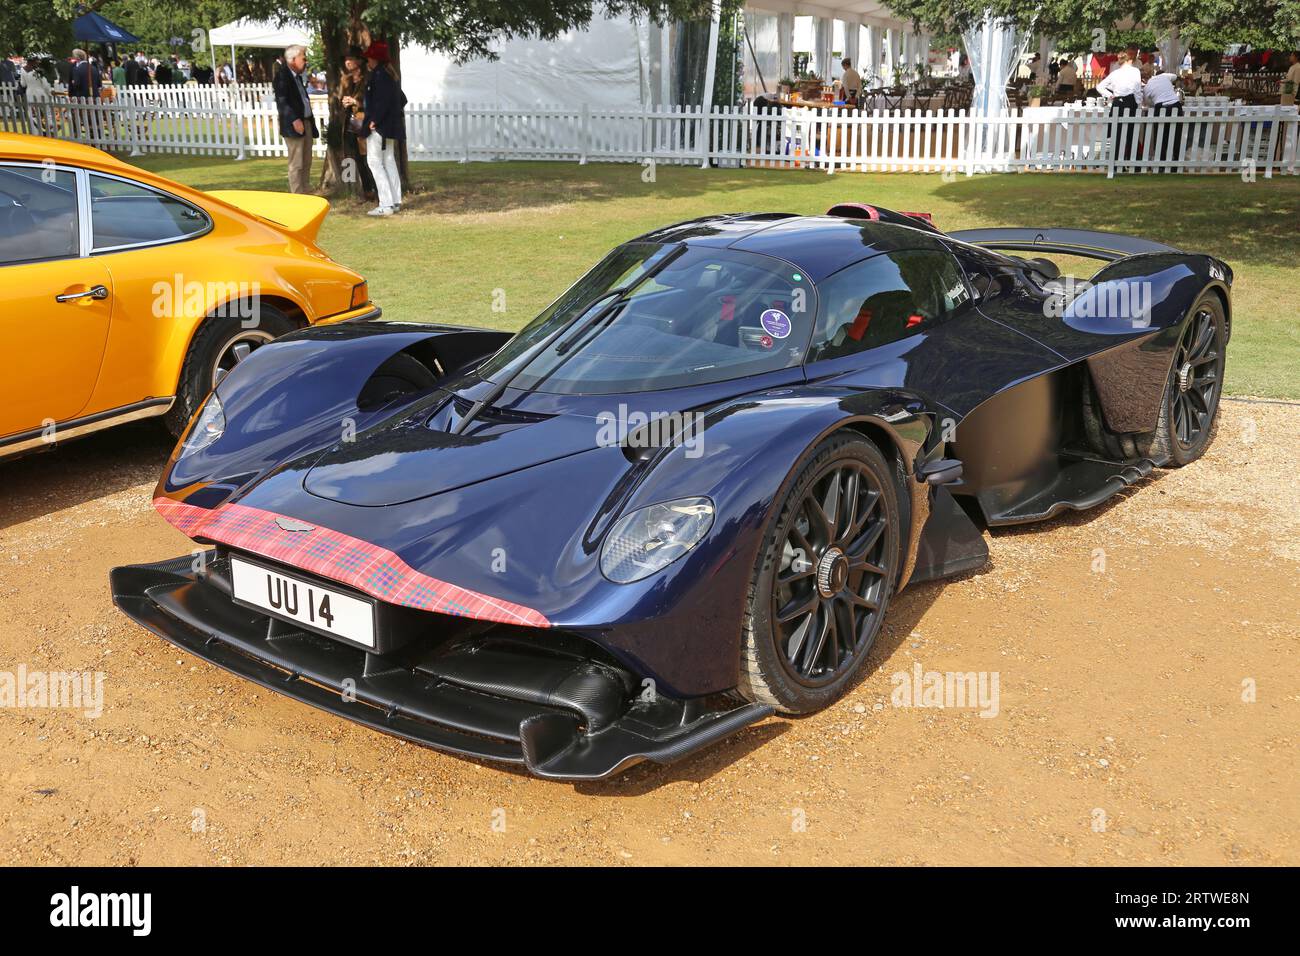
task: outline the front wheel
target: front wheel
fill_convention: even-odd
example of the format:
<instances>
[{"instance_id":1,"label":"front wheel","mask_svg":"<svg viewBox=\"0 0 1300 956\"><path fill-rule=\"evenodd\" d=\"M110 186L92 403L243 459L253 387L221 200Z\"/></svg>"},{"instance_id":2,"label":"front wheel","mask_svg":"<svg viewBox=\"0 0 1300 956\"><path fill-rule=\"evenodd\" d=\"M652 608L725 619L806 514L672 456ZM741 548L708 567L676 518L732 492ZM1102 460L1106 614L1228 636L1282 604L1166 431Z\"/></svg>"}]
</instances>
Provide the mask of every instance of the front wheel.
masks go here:
<instances>
[{"instance_id":1,"label":"front wheel","mask_svg":"<svg viewBox=\"0 0 1300 956\"><path fill-rule=\"evenodd\" d=\"M1209 293L1197 302L1192 311L1176 349L1156 429L1147 439L1143 450L1146 457L1178 467L1191 463L1203 454L1210 443L1219 408L1226 357L1227 325L1222 302L1215 294Z\"/></svg>"},{"instance_id":2,"label":"front wheel","mask_svg":"<svg viewBox=\"0 0 1300 956\"><path fill-rule=\"evenodd\" d=\"M839 434L822 441L805 460L770 526L755 567L744 628L738 691L747 699L767 703L788 714L805 714L820 710L842 695L857 675L880 630L900 565L901 533L897 486L893 468L873 443L858 435Z\"/></svg>"}]
</instances>

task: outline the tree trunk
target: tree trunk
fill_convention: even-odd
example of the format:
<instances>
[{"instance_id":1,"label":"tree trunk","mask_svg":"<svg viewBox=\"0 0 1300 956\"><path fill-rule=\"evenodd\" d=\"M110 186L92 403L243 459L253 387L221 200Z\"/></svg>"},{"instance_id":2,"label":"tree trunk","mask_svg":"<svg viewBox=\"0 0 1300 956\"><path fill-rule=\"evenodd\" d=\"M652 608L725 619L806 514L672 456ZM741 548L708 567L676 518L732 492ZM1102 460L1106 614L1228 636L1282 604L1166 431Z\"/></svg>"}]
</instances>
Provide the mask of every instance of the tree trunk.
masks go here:
<instances>
[{"instance_id":1,"label":"tree trunk","mask_svg":"<svg viewBox=\"0 0 1300 956\"><path fill-rule=\"evenodd\" d=\"M342 145L343 117L339 86L342 73L341 66L343 54L346 50L346 35L335 18L325 18L318 24L322 49L325 57L325 67L328 96L328 117L325 134L327 152L319 183L320 191L328 195L336 195L342 191L344 186L342 169L343 151Z\"/></svg>"}]
</instances>

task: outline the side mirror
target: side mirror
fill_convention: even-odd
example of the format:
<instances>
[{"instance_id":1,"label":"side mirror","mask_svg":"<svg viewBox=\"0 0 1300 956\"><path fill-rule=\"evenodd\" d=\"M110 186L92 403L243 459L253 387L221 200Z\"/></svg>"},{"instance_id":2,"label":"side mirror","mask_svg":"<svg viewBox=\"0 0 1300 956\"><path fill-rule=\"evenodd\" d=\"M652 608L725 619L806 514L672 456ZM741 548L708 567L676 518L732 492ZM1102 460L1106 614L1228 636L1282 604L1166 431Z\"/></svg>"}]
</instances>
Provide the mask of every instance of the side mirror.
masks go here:
<instances>
[{"instance_id":1,"label":"side mirror","mask_svg":"<svg viewBox=\"0 0 1300 956\"><path fill-rule=\"evenodd\" d=\"M963 463L955 459L938 459L934 461L922 463L917 466L916 475L918 480L927 484L937 486L956 483L961 479L963 471Z\"/></svg>"}]
</instances>

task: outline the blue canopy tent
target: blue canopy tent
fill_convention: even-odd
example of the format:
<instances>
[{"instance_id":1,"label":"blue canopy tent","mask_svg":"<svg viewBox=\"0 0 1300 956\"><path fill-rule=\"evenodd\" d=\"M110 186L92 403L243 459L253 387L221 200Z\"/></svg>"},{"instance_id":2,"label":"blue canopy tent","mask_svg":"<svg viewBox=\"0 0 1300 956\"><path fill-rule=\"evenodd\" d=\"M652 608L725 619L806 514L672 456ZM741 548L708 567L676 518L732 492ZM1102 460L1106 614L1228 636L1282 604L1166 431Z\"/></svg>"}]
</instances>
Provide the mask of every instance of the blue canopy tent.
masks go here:
<instances>
[{"instance_id":1,"label":"blue canopy tent","mask_svg":"<svg viewBox=\"0 0 1300 956\"><path fill-rule=\"evenodd\" d=\"M95 12L88 12L73 20L73 36L80 41L106 44L129 43L140 43L139 38Z\"/></svg>"}]
</instances>

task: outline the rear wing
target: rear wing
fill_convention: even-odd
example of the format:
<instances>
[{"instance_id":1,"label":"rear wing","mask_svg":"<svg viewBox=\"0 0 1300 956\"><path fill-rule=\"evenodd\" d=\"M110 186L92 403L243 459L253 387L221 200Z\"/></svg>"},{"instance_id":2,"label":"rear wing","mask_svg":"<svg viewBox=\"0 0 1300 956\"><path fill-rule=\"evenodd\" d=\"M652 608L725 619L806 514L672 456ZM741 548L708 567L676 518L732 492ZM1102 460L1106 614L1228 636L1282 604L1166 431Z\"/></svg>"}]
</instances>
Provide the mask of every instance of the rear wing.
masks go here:
<instances>
[{"instance_id":1,"label":"rear wing","mask_svg":"<svg viewBox=\"0 0 1300 956\"><path fill-rule=\"evenodd\" d=\"M218 190L206 194L245 212L278 225L304 242L315 243L322 223L330 210L329 201L320 196L255 190Z\"/></svg>"},{"instance_id":2,"label":"rear wing","mask_svg":"<svg viewBox=\"0 0 1300 956\"><path fill-rule=\"evenodd\" d=\"M1174 247L1142 238L1115 233L1067 228L1043 229L1021 228L988 228L955 231L947 234L949 238L961 242L997 250L1010 250L1071 255L1107 261L1113 261L1137 254L1171 252L1178 253L1182 251Z\"/></svg>"}]
</instances>

